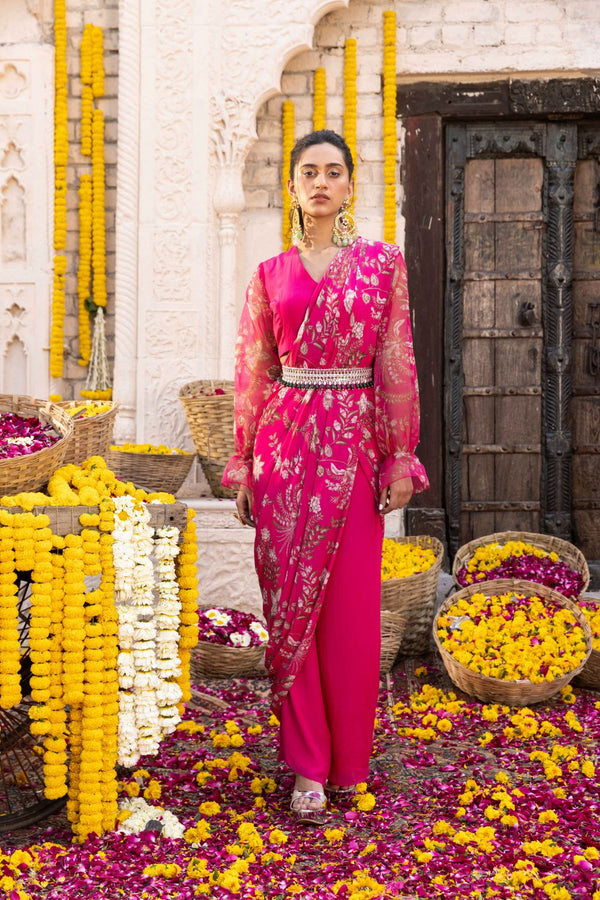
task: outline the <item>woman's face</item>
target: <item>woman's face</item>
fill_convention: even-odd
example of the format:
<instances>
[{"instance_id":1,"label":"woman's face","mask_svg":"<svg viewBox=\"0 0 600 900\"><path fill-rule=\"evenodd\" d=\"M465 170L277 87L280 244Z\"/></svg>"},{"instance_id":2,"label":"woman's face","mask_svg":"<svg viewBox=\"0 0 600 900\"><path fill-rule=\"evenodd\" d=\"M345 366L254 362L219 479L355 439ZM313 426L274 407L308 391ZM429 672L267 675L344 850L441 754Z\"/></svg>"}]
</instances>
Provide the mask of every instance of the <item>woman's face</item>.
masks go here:
<instances>
[{"instance_id":1,"label":"woman's face","mask_svg":"<svg viewBox=\"0 0 600 900\"><path fill-rule=\"evenodd\" d=\"M345 200L352 198L353 187L345 161L341 150L329 143L322 143L307 148L302 154L297 165L294 180L287 183L291 194L297 198L304 214L316 218L335 216Z\"/></svg>"}]
</instances>

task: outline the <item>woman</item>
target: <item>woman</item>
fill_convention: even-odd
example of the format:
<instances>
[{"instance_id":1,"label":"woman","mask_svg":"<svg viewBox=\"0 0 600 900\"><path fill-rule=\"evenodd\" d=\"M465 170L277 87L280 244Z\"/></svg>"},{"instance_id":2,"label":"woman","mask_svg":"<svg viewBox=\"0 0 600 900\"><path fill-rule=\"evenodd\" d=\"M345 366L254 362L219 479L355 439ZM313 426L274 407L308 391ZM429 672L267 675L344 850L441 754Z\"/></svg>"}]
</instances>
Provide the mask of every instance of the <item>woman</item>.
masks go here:
<instances>
[{"instance_id":1,"label":"woman","mask_svg":"<svg viewBox=\"0 0 600 900\"><path fill-rule=\"evenodd\" d=\"M297 775L290 808L299 822L321 823L326 816L325 790L349 792L368 775L379 680L380 626L380 570L384 515L405 505L413 493L429 486L424 469L414 454L419 432L418 392L411 338L405 266L397 246L357 239L348 208L353 193L351 152L341 136L325 129L300 138L292 152L288 186L292 199L292 249L260 264L249 285L236 346L235 403L236 452L226 467L223 484L239 487L236 503L240 522L256 527L255 559L269 634L266 662L272 685L272 708L280 720L280 756Z\"/></svg>"}]
</instances>

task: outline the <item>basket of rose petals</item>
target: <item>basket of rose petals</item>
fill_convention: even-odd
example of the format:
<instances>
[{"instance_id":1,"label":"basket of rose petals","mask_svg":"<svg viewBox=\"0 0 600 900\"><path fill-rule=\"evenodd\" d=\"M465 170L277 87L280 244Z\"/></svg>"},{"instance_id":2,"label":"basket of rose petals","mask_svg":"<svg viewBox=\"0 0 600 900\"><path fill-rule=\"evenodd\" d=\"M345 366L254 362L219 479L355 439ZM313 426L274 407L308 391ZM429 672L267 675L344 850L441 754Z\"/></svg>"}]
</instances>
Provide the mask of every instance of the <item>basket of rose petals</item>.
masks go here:
<instances>
[{"instance_id":1,"label":"basket of rose petals","mask_svg":"<svg viewBox=\"0 0 600 900\"><path fill-rule=\"evenodd\" d=\"M0 394L0 496L36 491L47 483L54 470L62 465L73 433L73 423L71 417L57 404L27 396Z\"/></svg>"},{"instance_id":2,"label":"basket of rose petals","mask_svg":"<svg viewBox=\"0 0 600 900\"><path fill-rule=\"evenodd\" d=\"M238 676L265 675L264 658L268 634L263 623L252 614L236 610L217 607L199 610L199 643L191 650L191 673L196 678L221 678Z\"/></svg>"},{"instance_id":3,"label":"basket of rose petals","mask_svg":"<svg viewBox=\"0 0 600 900\"><path fill-rule=\"evenodd\" d=\"M457 585L464 587L478 582L510 578L535 582L546 586L574 600L589 586L589 570L585 558L579 549L569 542L553 536L533 533L513 532L502 532L479 537L462 546L457 552L454 560L452 574Z\"/></svg>"},{"instance_id":4,"label":"basket of rose petals","mask_svg":"<svg viewBox=\"0 0 600 900\"><path fill-rule=\"evenodd\" d=\"M600 691L600 599L584 594L578 599L577 604L590 625L592 633L593 649L585 665L575 680L575 685Z\"/></svg>"},{"instance_id":5,"label":"basket of rose petals","mask_svg":"<svg viewBox=\"0 0 600 900\"><path fill-rule=\"evenodd\" d=\"M382 564L381 608L403 616L406 624L398 651L404 655L416 655L427 651L429 646L438 578L444 554L443 544L436 538L427 535L383 539Z\"/></svg>"},{"instance_id":6,"label":"basket of rose petals","mask_svg":"<svg viewBox=\"0 0 600 900\"><path fill-rule=\"evenodd\" d=\"M521 706L547 700L568 684L584 667L592 651L592 630L581 609L569 599L543 585L519 580L501 579L473 585L459 591L444 601L434 621L433 636L448 674L455 685L466 693L485 702Z\"/></svg>"},{"instance_id":7,"label":"basket of rose petals","mask_svg":"<svg viewBox=\"0 0 600 900\"><path fill-rule=\"evenodd\" d=\"M118 403L112 401L90 400L80 401L62 401L58 404L69 414L73 421L73 436L68 448L63 464L71 463L78 465L85 460L94 455L106 457L112 438L115 420L118 409Z\"/></svg>"}]
</instances>

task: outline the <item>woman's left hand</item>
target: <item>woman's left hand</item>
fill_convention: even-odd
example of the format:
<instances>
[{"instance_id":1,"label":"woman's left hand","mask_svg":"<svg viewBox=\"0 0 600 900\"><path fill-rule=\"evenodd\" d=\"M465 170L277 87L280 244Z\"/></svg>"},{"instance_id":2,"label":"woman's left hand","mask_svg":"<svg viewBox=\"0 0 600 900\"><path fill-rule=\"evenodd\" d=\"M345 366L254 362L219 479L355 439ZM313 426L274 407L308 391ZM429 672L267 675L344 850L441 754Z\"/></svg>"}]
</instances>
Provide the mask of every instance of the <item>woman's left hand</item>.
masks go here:
<instances>
[{"instance_id":1,"label":"woman's left hand","mask_svg":"<svg viewBox=\"0 0 600 900\"><path fill-rule=\"evenodd\" d=\"M393 482L387 487L380 490L379 509L381 513L386 514L396 509L401 509L408 503L412 496L413 492L413 482L412 477L407 477Z\"/></svg>"}]
</instances>

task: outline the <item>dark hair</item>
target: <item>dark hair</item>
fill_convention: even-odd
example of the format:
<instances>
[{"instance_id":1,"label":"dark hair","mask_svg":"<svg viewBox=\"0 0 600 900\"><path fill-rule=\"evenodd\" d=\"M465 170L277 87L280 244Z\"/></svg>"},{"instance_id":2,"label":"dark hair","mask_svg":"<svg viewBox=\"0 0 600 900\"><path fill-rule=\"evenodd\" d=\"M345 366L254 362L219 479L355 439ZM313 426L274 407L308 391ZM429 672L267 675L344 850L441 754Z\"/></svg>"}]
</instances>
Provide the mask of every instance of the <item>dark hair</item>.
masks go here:
<instances>
[{"instance_id":1,"label":"dark hair","mask_svg":"<svg viewBox=\"0 0 600 900\"><path fill-rule=\"evenodd\" d=\"M351 179L353 174L354 164L351 151L344 138L334 131L326 129L314 131L304 136L297 140L291 152L290 163L290 179L294 181L294 173L303 152L309 147L326 143L331 144L341 151Z\"/></svg>"}]
</instances>

